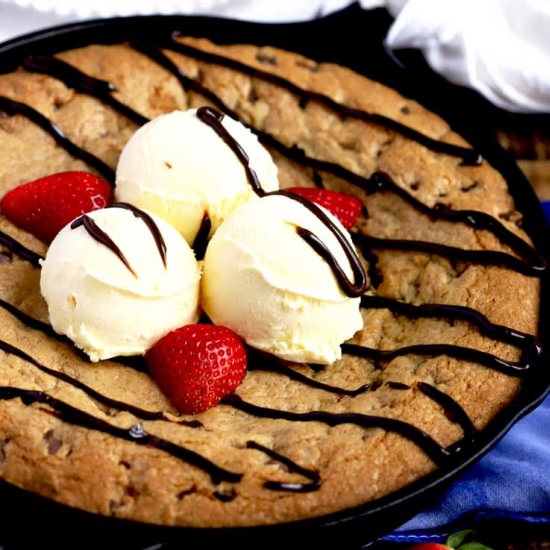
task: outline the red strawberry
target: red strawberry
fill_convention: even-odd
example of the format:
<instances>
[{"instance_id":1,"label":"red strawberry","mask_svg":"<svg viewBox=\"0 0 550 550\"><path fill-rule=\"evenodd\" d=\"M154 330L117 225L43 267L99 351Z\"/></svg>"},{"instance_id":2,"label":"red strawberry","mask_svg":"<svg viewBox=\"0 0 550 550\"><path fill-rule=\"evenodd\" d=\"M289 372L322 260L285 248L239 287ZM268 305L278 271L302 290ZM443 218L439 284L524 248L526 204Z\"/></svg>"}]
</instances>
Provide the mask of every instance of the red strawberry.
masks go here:
<instances>
[{"instance_id":1,"label":"red strawberry","mask_svg":"<svg viewBox=\"0 0 550 550\"><path fill-rule=\"evenodd\" d=\"M409 546L409 550L492 550L484 544L471 540L475 533L473 530L467 529L449 535L444 544L443 543L429 542L423 542L414 544Z\"/></svg>"},{"instance_id":2,"label":"red strawberry","mask_svg":"<svg viewBox=\"0 0 550 550\"><path fill-rule=\"evenodd\" d=\"M111 186L99 177L83 171L68 171L54 174L23 184L7 192L0 204L2 211L10 221L19 227L31 233L48 245L61 229L72 220L81 214L107 206L111 200Z\"/></svg>"},{"instance_id":3,"label":"red strawberry","mask_svg":"<svg viewBox=\"0 0 550 550\"><path fill-rule=\"evenodd\" d=\"M310 200L330 211L342 224L348 231L355 224L362 211L362 203L357 197L347 194L319 188L292 187L286 190Z\"/></svg>"},{"instance_id":4,"label":"red strawberry","mask_svg":"<svg viewBox=\"0 0 550 550\"><path fill-rule=\"evenodd\" d=\"M420 550L452 550L452 548L446 545L441 543L429 542L424 542L422 543L418 543L414 544L410 547L411 549Z\"/></svg>"},{"instance_id":5,"label":"red strawberry","mask_svg":"<svg viewBox=\"0 0 550 550\"><path fill-rule=\"evenodd\" d=\"M183 413L194 414L204 411L216 405L222 397L234 391L243 379L246 372L247 362L246 351L242 340L231 330L222 326L203 324L185 325L169 333L148 350L145 357L148 366L153 377L161 389L177 409Z\"/></svg>"}]
</instances>

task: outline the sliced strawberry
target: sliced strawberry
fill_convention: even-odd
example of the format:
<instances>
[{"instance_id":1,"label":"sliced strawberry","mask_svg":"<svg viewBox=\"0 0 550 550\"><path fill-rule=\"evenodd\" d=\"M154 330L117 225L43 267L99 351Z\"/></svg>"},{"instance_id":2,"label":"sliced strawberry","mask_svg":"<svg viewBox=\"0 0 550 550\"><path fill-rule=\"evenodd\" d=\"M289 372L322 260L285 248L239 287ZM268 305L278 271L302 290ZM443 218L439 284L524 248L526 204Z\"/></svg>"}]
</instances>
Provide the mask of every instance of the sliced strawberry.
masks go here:
<instances>
[{"instance_id":1,"label":"sliced strawberry","mask_svg":"<svg viewBox=\"0 0 550 550\"><path fill-rule=\"evenodd\" d=\"M319 188L293 187L286 190L303 197L329 210L342 224L347 230L351 229L356 222L362 211L362 203L357 197L347 194Z\"/></svg>"},{"instance_id":2,"label":"sliced strawberry","mask_svg":"<svg viewBox=\"0 0 550 550\"><path fill-rule=\"evenodd\" d=\"M79 215L108 206L111 201L112 190L110 185L99 177L84 171L69 171L54 174L23 184L7 192L0 204L1 210L10 221L19 227L31 233L48 245L61 229L68 223Z\"/></svg>"},{"instance_id":3,"label":"sliced strawberry","mask_svg":"<svg viewBox=\"0 0 550 550\"><path fill-rule=\"evenodd\" d=\"M171 332L161 339L146 353L145 357L149 370L160 388L176 408L183 413L196 414L214 406L226 395L234 391L243 379L246 372L247 360L245 347L241 339L232 331L226 327L207 324L195 324L182 327Z\"/></svg>"}]
</instances>

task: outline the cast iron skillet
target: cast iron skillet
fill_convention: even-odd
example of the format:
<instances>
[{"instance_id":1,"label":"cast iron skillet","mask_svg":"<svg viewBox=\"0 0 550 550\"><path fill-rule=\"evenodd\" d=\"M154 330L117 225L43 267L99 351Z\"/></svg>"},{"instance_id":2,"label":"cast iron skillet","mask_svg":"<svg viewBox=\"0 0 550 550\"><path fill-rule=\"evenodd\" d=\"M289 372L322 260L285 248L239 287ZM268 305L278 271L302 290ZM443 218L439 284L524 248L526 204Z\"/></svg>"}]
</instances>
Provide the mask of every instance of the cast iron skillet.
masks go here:
<instances>
[{"instance_id":1,"label":"cast iron skillet","mask_svg":"<svg viewBox=\"0 0 550 550\"><path fill-rule=\"evenodd\" d=\"M546 224L538 199L512 158L491 139L491 128L482 126L481 114L496 111L476 94L449 84L423 66L412 63L402 64L384 50L383 39L392 18L383 10L364 11L356 4L340 12L311 22L283 24L262 24L207 17L172 16L145 16L93 21L67 25L34 33L0 45L0 73L14 70L27 53L49 53L93 43L121 42L133 36L146 38L152 43L176 29L190 35L209 37L218 42L241 42L273 45L296 51L318 60L337 62L398 89L444 117L498 169L505 175L519 210L525 213L525 227L544 258L549 257L546 241ZM358 548L395 528L425 507L455 478L497 442L517 420L540 403L550 388L550 369L545 369L546 353L525 381L521 394L479 437L471 448L430 475L388 496L362 506L314 519L274 526L228 529L191 529L162 527L114 519L76 510L25 492L5 483L0 484L1 513L0 518L0 544L5 548L96 548L101 549L192 548L196 546L254 548L307 546L321 548ZM540 331L541 342L547 341L550 324L548 282L546 277L543 282Z\"/></svg>"}]
</instances>

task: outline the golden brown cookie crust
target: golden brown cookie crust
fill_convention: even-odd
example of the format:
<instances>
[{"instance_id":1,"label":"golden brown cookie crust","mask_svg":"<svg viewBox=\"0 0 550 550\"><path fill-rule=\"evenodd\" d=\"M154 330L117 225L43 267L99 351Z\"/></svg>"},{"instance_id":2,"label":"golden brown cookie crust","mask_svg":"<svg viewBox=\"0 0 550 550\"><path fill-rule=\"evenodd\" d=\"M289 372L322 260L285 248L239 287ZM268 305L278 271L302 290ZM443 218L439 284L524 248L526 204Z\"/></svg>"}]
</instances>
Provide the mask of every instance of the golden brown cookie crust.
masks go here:
<instances>
[{"instance_id":1,"label":"golden brown cookie crust","mask_svg":"<svg viewBox=\"0 0 550 550\"><path fill-rule=\"evenodd\" d=\"M196 417L204 426L198 429L166 421L142 421L148 432L194 450L228 470L245 474L239 484L213 484L207 473L165 453L67 423L46 412L41 405L26 406L19 399L0 402L0 475L10 483L92 512L160 524L194 526L226 526L270 524L327 514L382 497L433 471L436 465L415 442L382 429L347 424L331 427L323 423L262 419L222 404ZM503 177L486 162L476 167L461 166L459 159L434 152L381 126L341 117L313 101L303 106L295 95L272 84L223 67L168 51L164 52L190 76L213 90L248 123L290 146L297 145L310 156L340 164L366 177L381 169L408 192L432 208L436 203L489 213L522 238L529 240L516 222L520 219ZM446 417L442 409L414 386L419 382L429 383L452 397L463 407L477 429L482 429L517 396L520 380L480 365L443 356L406 355L380 365L348 356L320 373L302 365L294 368L310 377L340 387L355 388L367 383L401 382L412 387L404 391L383 383L378 389L352 398L313 388L276 373L251 369L236 393L257 405L297 412L313 411L354 412L400 419L421 428L444 447L462 438L462 429ZM492 321L533 335L538 328L539 280L502 267L465 263L433 254L376 249L381 283L368 292L413 304L436 303L473 307ZM398 120L436 139L465 144L442 119L394 91L340 66L315 62L276 48L244 45L218 46L204 39L181 38L183 42L226 55L288 79L302 87L323 93L338 101ZM119 153L137 126L97 99L76 92L54 78L20 70L0 77L0 95L29 104L56 123L68 137L115 168ZM58 55L87 74L115 83L117 99L148 117L208 103L197 93L184 91L173 75L127 45L90 46ZM92 365L80 358L70 346L29 328L0 308L1 339L25 351L43 365L67 373L112 398L151 410L175 412L148 375L110 361ZM339 178L320 172L325 187L356 193L365 200L369 216L360 223L361 230L376 237L425 240L472 250L512 251L492 234L457 223L429 219L391 192L367 194ZM432 318L411 319L384 309L364 309L365 328L353 341L382 350L416 344L443 343L475 348L512 361L520 358L517 348L488 338L467 322ZM59 148L45 132L22 116L0 117L0 194L21 183L59 170L91 168ZM0 385L42 390L113 425L126 428L139 421L133 415L106 408L80 390L39 371L33 363L0 351L2 366ZM47 310L38 288L39 270L14 255L10 263L0 264L0 299L47 323ZM259 451L245 447L251 439L320 474L322 483L318 491L299 493L267 490L263 485L267 479L302 483L305 479ZM283 187L312 184L312 170L273 151ZM45 246L1 217L0 229L42 255Z\"/></svg>"}]
</instances>

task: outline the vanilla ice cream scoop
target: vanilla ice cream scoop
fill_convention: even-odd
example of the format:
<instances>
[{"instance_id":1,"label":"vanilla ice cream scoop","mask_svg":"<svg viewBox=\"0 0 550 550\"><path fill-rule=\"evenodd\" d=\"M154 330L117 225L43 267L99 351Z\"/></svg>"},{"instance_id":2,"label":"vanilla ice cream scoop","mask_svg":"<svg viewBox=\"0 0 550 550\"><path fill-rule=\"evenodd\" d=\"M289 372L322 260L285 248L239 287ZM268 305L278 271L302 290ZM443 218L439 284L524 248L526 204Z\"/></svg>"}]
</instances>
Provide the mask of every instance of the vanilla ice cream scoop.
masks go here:
<instances>
[{"instance_id":1,"label":"vanilla ice cream scoop","mask_svg":"<svg viewBox=\"0 0 550 550\"><path fill-rule=\"evenodd\" d=\"M201 287L203 308L214 323L229 327L242 337L251 346L286 360L300 362L331 363L341 357L340 345L363 326L359 297L350 297L336 277L334 268L303 235L314 235L328 250L333 259L349 280L353 281L356 275L344 248L328 225L301 201L282 194L273 194L250 202L235 210L219 228L209 243L205 255ZM335 218L324 209L320 209L338 231L357 259L348 233Z\"/></svg>"},{"instance_id":2,"label":"vanilla ice cream scoop","mask_svg":"<svg viewBox=\"0 0 550 550\"><path fill-rule=\"evenodd\" d=\"M42 265L40 288L48 306L50 321L55 331L68 337L94 361L121 355L141 355L159 339L173 329L197 321L199 310L199 291L200 271L191 248L174 228L162 219L126 204L120 204L81 216L63 228L52 242Z\"/></svg>"},{"instance_id":3,"label":"vanilla ice cream scoop","mask_svg":"<svg viewBox=\"0 0 550 550\"><path fill-rule=\"evenodd\" d=\"M175 111L160 116L141 127L130 139L122 151L117 167L115 196L117 200L128 202L155 213L173 225L184 237L188 243L192 245L206 213L210 221L212 234L232 210L256 195L247 176L247 166L254 171L263 190L270 191L278 189L277 168L269 153L259 142L255 135L242 124L227 116L220 115L221 126L240 147L248 158L245 164L214 128L200 119L197 110Z\"/></svg>"}]
</instances>

